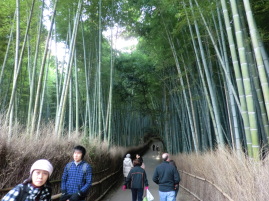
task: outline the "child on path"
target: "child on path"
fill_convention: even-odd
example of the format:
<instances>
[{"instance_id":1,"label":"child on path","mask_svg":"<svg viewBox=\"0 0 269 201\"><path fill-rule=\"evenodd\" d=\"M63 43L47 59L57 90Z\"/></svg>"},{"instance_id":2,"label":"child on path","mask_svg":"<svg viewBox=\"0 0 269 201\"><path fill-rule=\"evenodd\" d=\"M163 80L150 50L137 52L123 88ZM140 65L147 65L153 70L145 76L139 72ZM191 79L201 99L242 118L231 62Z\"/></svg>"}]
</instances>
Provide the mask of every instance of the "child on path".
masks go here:
<instances>
[{"instance_id":1,"label":"child on path","mask_svg":"<svg viewBox=\"0 0 269 201\"><path fill-rule=\"evenodd\" d=\"M30 201L50 201L51 199L51 187L49 182L49 178L51 175L53 171L53 167L49 161L45 159L40 159L35 162L31 167L30 171L30 175L28 179L27 179L22 183L16 186L5 195L2 199L2 201L12 201L16 200L25 201L23 200Z\"/></svg>"},{"instance_id":2,"label":"child on path","mask_svg":"<svg viewBox=\"0 0 269 201\"><path fill-rule=\"evenodd\" d=\"M126 191L126 187L129 182L130 184L130 185L132 193L132 201L142 201L143 194L144 192L144 188L147 189L148 189L148 182L146 173L144 169L142 167L141 169L141 164L139 159L135 159L133 162L134 167L131 169L126 179L126 181L123 187L121 188Z\"/></svg>"}]
</instances>

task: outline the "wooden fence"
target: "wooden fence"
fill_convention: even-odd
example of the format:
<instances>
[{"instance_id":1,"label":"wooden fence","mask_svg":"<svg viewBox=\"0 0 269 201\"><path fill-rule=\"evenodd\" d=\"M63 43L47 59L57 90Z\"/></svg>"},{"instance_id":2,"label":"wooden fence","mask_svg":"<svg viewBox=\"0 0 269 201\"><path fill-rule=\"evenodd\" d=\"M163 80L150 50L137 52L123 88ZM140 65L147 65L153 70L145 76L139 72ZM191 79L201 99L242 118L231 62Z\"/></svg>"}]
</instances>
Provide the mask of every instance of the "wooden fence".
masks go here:
<instances>
[{"instance_id":1,"label":"wooden fence","mask_svg":"<svg viewBox=\"0 0 269 201\"><path fill-rule=\"evenodd\" d=\"M218 186L213 182L205 178L200 177L181 170L178 171L189 177L189 179L182 177L182 180L180 186L182 188L186 191L188 192L199 201L206 200L211 200L211 199L205 198L205 194L208 194L208 188L211 188L215 190L213 191L217 193L222 197L217 198L219 199L213 198L212 199L217 200L222 200L235 201L226 193ZM192 182L192 180L200 181L203 183L199 184ZM194 192L192 192L191 187L195 187L196 189L196 193ZM181 184L184 183L184 185ZM199 195L199 196L197 195L198 193Z\"/></svg>"}]
</instances>

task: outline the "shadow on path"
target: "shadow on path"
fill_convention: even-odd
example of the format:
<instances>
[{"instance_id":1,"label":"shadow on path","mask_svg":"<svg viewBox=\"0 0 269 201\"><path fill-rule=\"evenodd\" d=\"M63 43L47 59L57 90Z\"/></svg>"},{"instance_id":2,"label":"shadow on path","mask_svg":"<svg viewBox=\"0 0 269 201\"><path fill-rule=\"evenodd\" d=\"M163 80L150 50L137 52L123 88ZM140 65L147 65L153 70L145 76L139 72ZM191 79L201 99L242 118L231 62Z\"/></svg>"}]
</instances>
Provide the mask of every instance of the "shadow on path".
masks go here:
<instances>
[{"instance_id":1,"label":"shadow on path","mask_svg":"<svg viewBox=\"0 0 269 201\"><path fill-rule=\"evenodd\" d=\"M158 185L153 182L152 179L153 174L156 167L156 166L162 162L160 154L160 152L154 151L150 148L143 156L142 155L145 166L145 168L149 185L149 189L152 194L154 197L154 201L159 201ZM131 191L132 190L128 189L124 192L121 188L123 184L123 177L118 179L122 181L117 188L112 189L110 192L102 201L131 201L132 199L131 195ZM177 197L177 201L193 201L196 199L191 198L183 189L179 189L179 193ZM161 143L159 142L154 142L154 144L160 146L158 147L162 147Z\"/></svg>"}]
</instances>

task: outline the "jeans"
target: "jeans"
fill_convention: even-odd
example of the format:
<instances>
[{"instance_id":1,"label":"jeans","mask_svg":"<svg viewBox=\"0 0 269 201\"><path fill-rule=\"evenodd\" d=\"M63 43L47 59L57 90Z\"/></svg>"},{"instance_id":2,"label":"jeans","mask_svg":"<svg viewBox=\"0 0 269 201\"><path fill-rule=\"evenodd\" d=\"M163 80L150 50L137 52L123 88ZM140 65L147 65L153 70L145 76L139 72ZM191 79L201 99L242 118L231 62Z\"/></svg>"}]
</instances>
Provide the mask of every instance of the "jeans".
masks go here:
<instances>
[{"instance_id":1,"label":"jeans","mask_svg":"<svg viewBox=\"0 0 269 201\"><path fill-rule=\"evenodd\" d=\"M160 201L176 201L175 191L164 192L160 191L159 190Z\"/></svg>"},{"instance_id":2,"label":"jeans","mask_svg":"<svg viewBox=\"0 0 269 201\"><path fill-rule=\"evenodd\" d=\"M142 201L143 193L144 193L144 189L142 188L131 188L132 194L132 201Z\"/></svg>"}]
</instances>

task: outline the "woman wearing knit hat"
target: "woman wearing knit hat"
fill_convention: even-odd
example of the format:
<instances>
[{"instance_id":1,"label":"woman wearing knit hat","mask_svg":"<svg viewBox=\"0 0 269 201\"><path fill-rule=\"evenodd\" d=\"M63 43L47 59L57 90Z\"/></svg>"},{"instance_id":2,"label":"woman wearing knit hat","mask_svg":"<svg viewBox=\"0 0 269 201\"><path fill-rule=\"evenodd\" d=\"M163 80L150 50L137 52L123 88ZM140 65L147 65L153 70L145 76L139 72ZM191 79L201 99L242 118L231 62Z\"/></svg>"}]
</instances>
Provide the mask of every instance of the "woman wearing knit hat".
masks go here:
<instances>
[{"instance_id":1,"label":"woman wearing knit hat","mask_svg":"<svg viewBox=\"0 0 269 201\"><path fill-rule=\"evenodd\" d=\"M51 189L49 181L49 177L50 177L53 171L53 167L49 161L45 159L41 159L39 160L38 160L31 166L29 178L24 181L23 183L16 186L5 195L2 199L2 201L15 201L13 200L22 201L50 201L51 199Z\"/></svg>"}]
</instances>

